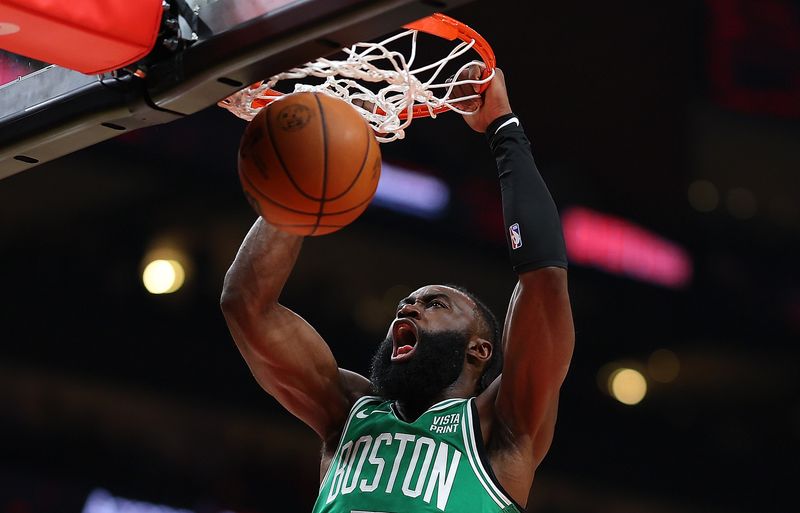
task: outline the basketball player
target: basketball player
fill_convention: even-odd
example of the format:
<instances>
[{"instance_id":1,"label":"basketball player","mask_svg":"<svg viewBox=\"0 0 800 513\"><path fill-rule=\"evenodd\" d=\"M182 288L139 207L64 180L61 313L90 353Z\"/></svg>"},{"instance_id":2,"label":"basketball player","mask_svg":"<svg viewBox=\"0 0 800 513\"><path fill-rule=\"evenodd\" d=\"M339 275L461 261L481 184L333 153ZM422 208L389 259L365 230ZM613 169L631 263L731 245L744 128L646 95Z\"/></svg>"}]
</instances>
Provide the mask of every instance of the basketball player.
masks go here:
<instances>
[{"instance_id":1,"label":"basketball player","mask_svg":"<svg viewBox=\"0 0 800 513\"><path fill-rule=\"evenodd\" d=\"M473 114L464 118L475 131L485 133L498 166L511 263L519 279L510 301L501 337L493 314L472 294L456 286L426 285L400 301L395 318L373 358L370 379L339 367L327 343L299 316L277 302L300 250L303 238L276 230L260 218L251 228L226 276L221 303L231 334L259 384L286 408L315 431L322 440L321 487L313 512L523 512L535 472L551 445L560 390L573 352L574 334L568 295L565 248L556 208L535 164L519 119L512 113L500 69Z\"/></svg>"}]
</instances>

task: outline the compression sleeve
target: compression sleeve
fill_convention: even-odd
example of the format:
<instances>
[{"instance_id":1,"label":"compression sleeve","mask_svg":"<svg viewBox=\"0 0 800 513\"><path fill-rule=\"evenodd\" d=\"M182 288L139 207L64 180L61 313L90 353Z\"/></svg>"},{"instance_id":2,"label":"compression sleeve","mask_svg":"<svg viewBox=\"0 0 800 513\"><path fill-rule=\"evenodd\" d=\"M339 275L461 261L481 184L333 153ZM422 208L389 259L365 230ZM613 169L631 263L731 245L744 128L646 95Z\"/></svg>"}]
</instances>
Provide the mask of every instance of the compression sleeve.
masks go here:
<instances>
[{"instance_id":1,"label":"compression sleeve","mask_svg":"<svg viewBox=\"0 0 800 513\"><path fill-rule=\"evenodd\" d=\"M498 168L507 241L513 269L518 274L544 267L553 266L567 268L566 249L557 208L534 162L530 145L518 118L513 114L507 114L495 120L487 127L486 134Z\"/></svg>"}]
</instances>

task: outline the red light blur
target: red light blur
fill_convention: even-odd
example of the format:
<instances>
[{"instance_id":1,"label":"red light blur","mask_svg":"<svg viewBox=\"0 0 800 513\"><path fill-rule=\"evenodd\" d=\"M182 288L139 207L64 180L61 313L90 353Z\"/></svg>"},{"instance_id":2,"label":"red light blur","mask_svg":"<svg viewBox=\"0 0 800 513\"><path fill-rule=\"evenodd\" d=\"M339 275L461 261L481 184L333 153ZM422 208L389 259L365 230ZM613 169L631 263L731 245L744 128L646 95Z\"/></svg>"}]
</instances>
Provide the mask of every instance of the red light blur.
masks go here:
<instances>
[{"instance_id":1,"label":"red light blur","mask_svg":"<svg viewBox=\"0 0 800 513\"><path fill-rule=\"evenodd\" d=\"M710 22L709 39L709 75L712 93L716 100L726 107L743 112L796 118L800 116L800 67L797 63L800 56L800 6L795 2L783 0L706 0Z\"/></svg>"},{"instance_id":2,"label":"red light blur","mask_svg":"<svg viewBox=\"0 0 800 513\"><path fill-rule=\"evenodd\" d=\"M627 220L581 207L573 207L562 213L562 222L569 260L576 264L599 269L612 274L627 276L642 281L670 288L681 288L688 285L692 276L692 262L690 256L682 247L647 230Z\"/></svg>"}]
</instances>

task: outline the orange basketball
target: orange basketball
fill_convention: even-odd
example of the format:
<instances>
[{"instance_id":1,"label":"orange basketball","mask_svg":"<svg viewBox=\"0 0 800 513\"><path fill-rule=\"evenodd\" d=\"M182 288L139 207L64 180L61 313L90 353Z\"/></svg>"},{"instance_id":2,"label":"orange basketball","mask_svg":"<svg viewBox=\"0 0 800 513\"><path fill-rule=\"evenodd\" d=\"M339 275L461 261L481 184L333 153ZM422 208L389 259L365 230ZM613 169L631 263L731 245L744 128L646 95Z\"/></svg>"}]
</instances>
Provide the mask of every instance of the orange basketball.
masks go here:
<instances>
[{"instance_id":1,"label":"orange basketball","mask_svg":"<svg viewBox=\"0 0 800 513\"><path fill-rule=\"evenodd\" d=\"M246 196L255 210L271 224L282 230L301 235L322 235L336 231L355 220L367 207L377 188L380 175L381 159L379 147L372 129L353 107L341 100L318 93L296 93L274 102L262 110L248 125L241 140L238 157L239 176Z\"/></svg>"}]
</instances>

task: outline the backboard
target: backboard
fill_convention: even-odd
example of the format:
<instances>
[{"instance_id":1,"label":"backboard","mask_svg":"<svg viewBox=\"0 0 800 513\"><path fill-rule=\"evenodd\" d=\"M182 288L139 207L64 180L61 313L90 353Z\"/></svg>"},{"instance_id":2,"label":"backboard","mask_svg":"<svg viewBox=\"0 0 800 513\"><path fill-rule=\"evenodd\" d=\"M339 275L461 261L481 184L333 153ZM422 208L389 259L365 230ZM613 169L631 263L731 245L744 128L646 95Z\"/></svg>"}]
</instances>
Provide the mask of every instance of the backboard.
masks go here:
<instances>
[{"instance_id":1,"label":"backboard","mask_svg":"<svg viewBox=\"0 0 800 513\"><path fill-rule=\"evenodd\" d=\"M182 41L168 40L160 35L155 47L135 73L130 66L124 72L88 75L56 66L35 62L6 53L0 53L0 68L4 73L0 82L0 179L134 129L167 122L187 116L213 105L246 85L318 57L328 55L354 42L371 40L393 31L414 20L464 4L470 0L423 1L415 0L170 0L173 5L166 4L165 15L180 12Z\"/></svg>"}]
</instances>

